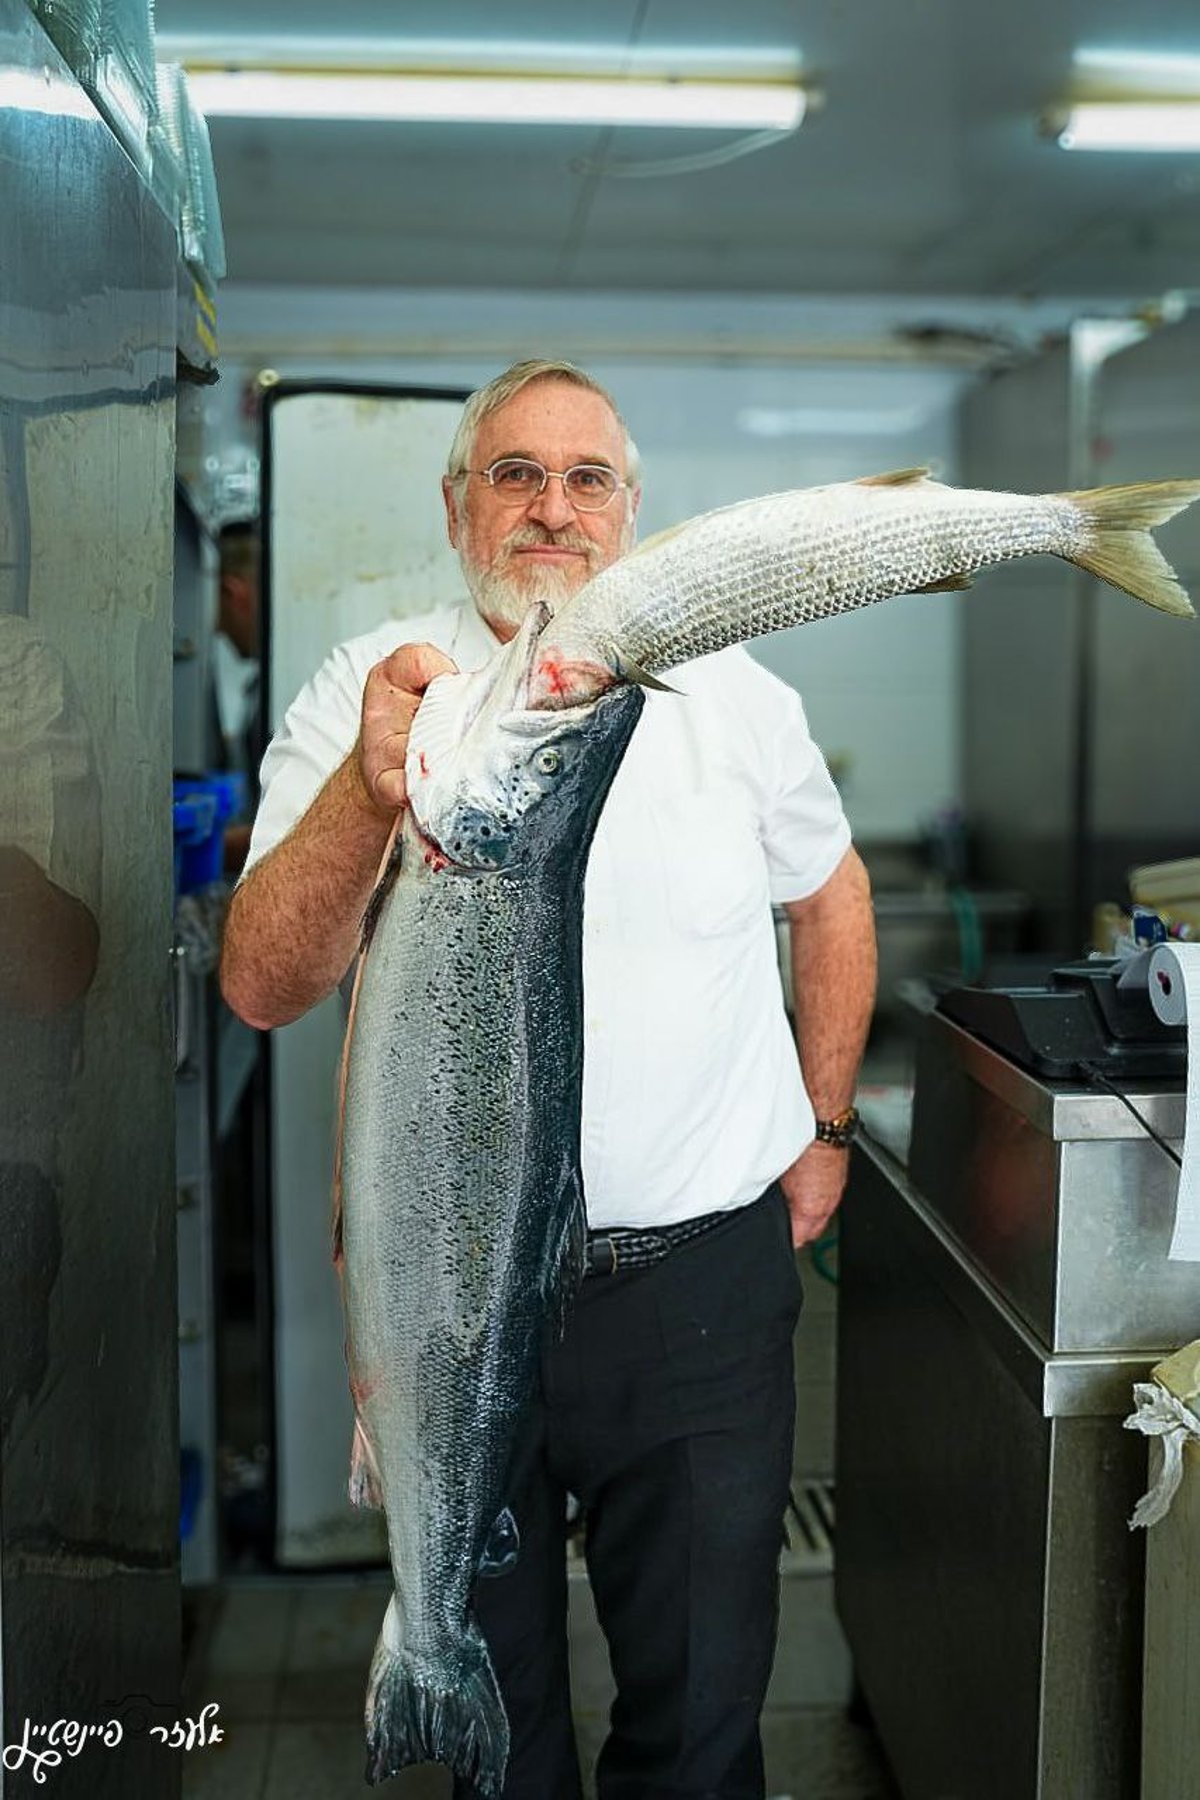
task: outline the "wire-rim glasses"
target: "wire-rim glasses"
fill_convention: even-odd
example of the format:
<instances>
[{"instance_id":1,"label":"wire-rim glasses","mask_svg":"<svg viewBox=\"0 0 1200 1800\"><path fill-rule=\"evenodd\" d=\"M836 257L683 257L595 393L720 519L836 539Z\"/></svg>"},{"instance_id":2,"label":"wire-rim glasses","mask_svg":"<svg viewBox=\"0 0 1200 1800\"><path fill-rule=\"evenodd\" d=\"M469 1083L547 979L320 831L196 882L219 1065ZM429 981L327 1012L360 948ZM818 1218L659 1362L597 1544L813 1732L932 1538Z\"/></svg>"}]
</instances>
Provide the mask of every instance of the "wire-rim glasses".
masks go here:
<instances>
[{"instance_id":1,"label":"wire-rim glasses","mask_svg":"<svg viewBox=\"0 0 1200 1800\"><path fill-rule=\"evenodd\" d=\"M524 506L540 496L551 476L562 481L565 496L577 510L591 512L606 509L620 490L629 486L609 465L580 463L564 471L549 470L532 458L505 457L496 460L485 469L464 471L481 476L504 504Z\"/></svg>"}]
</instances>

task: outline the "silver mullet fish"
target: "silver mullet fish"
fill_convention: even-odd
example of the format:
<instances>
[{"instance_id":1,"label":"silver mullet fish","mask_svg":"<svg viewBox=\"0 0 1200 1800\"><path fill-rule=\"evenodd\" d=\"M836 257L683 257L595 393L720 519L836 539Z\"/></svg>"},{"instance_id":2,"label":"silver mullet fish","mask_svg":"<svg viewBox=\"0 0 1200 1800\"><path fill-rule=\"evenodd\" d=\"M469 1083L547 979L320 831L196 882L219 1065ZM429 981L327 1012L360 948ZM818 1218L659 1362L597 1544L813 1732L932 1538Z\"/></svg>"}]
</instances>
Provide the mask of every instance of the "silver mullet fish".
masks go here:
<instances>
[{"instance_id":1,"label":"silver mullet fish","mask_svg":"<svg viewBox=\"0 0 1200 1800\"><path fill-rule=\"evenodd\" d=\"M658 686L657 673L728 644L905 592L964 586L983 565L1041 552L1060 555L1168 613L1191 614L1188 599L1147 533L1200 495L1200 482L1166 482L1043 497L953 491L911 469L861 482L768 497L711 513L652 540L590 582L551 619L540 606L482 672L436 680L415 717L406 765L410 805L368 913L346 1053L335 1229L356 1420L351 1497L386 1508L394 1588L370 1670L367 1703L368 1779L380 1781L415 1761L444 1761L491 1800L502 1790L509 1738L502 1698L470 1601L477 1573L501 1573L519 1553L519 1524L504 1509L509 1460L522 1409L533 1387L541 1331L561 1316L581 1276L585 1223L579 1155L582 1048L582 889L590 837L644 701L637 685Z\"/></svg>"},{"instance_id":2,"label":"silver mullet fish","mask_svg":"<svg viewBox=\"0 0 1200 1800\"><path fill-rule=\"evenodd\" d=\"M1148 533L1200 496L1197 481L1167 481L1037 496L955 489L930 479L926 469L914 468L820 488L780 493L722 508L658 535L604 571L560 608L544 638L530 698L534 707L578 703L618 679L649 675L749 638L849 611L900 594L969 588L973 574L987 566L1036 554L1057 555L1166 613L1192 617L1191 603Z\"/></svg>"}]
</instances>

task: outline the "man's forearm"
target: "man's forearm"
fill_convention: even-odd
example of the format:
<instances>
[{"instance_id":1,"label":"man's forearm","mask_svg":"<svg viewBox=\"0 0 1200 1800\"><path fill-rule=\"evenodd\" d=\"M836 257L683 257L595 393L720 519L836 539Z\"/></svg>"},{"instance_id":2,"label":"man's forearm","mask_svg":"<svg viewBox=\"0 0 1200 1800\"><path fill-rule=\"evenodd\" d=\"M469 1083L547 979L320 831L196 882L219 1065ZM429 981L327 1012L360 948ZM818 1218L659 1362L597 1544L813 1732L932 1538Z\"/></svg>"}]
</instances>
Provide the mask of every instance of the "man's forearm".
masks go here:
<instances>
[{"instance_id":1,"label":"man's forearm","mask_svg":"<svg viewBox=\"0 0 1200 1800\"><path fill-rule=\"evenodd\" d=\"M857 853L850 850L823 888L807 900L789 905L794 1018L797 1044L805 1084L817 1118L830 1118L850 1106L873 1011L876 986L876 943L868 877Z\"/></svg>"},{"instance_id":2,"label":"man's forearm","mask_svg":"<svg viewBox=\"0 0 1200 1800\"><path fill-rule=\"evenodd\" d=\"M866 870L852 849L819 892L805 901L788 904L796 1040L805 1084L817 1118L834 1118L852 1103L856 1079L869 1027L875 994L876 954L873 912ZM817 1140L779 1177L791 1214L793 1244L798 1248L818 1239L827 1228L845 1189L849 1160L846 1150Z\"/></svg>"},{"instance_id":3,"label":"man's forearm","mask_svg":"<svg viewBox=\"0 0 1200 1800\"><path fill-rule=\"evenodd\" d=\"M363 692L360 729L355 748L330 778L289 836L257 864L234 893L226 925L221 970L221 988L231 1008L250 1024L265 1029L290 1022L331 992L350 966L358 944L360 922L397 815L406 800L404 769L409 730L425 689L438 675L453 673L456 665L432 643L403 644L369 671Z\"/></svg>"},{"instance_id":4,"label":"man's forearm","mask_svg":"<svg viewBox=\"0 0 1200 1800\"><path fill-rule=\"evenodd\" d=\"M370 800L353 753L334 773L290 834L253 868L233 895L225 928L220 983L229 1006L250 1025L265 1029L291 1022L333 990L351 964L357 947L360 924L393 822Z\"/></svg>"}]
</instances>

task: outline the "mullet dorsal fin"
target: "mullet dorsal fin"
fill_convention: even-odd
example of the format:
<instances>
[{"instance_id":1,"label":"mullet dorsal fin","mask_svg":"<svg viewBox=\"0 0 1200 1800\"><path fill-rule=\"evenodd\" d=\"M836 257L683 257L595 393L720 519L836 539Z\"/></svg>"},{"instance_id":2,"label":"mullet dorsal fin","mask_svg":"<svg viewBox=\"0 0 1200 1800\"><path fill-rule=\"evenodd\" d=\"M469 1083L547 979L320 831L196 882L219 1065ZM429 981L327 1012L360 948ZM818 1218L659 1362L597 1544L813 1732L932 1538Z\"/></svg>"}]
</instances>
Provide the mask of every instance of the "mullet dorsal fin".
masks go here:
<instances>
[{"instance_id":1,"label":"mullet dorsal fin","mask_svg":"<svg viewBox=\"0 0 1200 1800\"><path fill-rule=\"evenodd\" d=\"M927 466L915 466L886 472L857 479L856 485L885 487L911 484L930 477L931 471Z\"/></svg>"}]
</instances>

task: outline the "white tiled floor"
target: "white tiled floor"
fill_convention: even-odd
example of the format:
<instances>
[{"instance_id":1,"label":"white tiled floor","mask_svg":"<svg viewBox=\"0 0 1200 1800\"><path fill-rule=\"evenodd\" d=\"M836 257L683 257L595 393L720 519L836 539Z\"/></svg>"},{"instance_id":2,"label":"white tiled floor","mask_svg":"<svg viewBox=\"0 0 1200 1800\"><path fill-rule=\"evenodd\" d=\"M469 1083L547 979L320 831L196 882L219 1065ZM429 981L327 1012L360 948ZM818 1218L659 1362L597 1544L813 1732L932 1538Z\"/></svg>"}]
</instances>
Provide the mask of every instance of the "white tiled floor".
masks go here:
<instances>
[{"instance_id":1,"label":"white tiled floor","mask_svg":"<svg viewBox=\"0 0 1200 1800\"><path fill-rule=\"evenodd\" d=\"M230 1583L214 1600L215 1618L188 1666L189 1712L216 1700L225 1741L185 1758L183 1800L348 1800L366 1793L361 1713L366 1674L388 1591L383 1575L365 1577L263 1578ZM784 1578L779 1652L764 1720L769 1795L802 1800L890 1800L893 1794L870 1736L848 1721L843 1710L850 1679L848 1657L832 1608L830 1578L821 1576ZM589 1771L605 1734L611 1683L585 1580L572 1581L572 1663L581 1759ZM377 1790L398 1800L448 1800L449 1782L443 1770L424 1768L406 1772Z\"/></svg>"}]
</instances>

